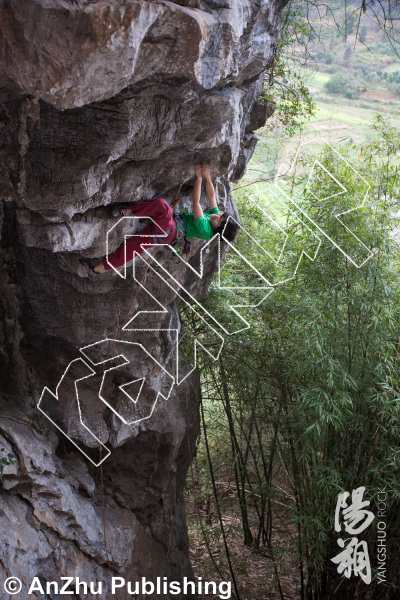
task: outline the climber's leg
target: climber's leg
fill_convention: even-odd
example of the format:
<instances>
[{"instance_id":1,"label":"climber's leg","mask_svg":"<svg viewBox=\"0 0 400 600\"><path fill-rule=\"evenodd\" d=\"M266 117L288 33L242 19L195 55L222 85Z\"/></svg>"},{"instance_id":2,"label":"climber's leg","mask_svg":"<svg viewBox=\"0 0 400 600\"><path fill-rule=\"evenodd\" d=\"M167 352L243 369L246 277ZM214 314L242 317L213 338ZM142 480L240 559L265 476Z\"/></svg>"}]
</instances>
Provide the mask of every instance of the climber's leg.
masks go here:
<instances>
[{"instance_id":1,"label":"climber's leg","mask_svg":"<svg viewBox=\"0 0 400 600\"><path fill-rule=\"evenodd\" d=\"M143 246L148 247L154 245L154 236L153 226L152 223L140 231L141 235L137 235L127 238L126 243L126 251L123 244L107 257L104 257L101 264L94 267L95 272L101 272L105 270L109 271L112 267L117 268L130 261L137 255L142 253L144 250ZM173 219L169 227L165 227L165 221L162 229L170 232L166 237L162 236L163 231L157 231L157 243L164 244L169 244L176 238L176 225ZM161 228L156 226L156 230Z\"/></svg>"},{"instance_id":2,"label":"climber's leg","mask_svg":"<svg viewBox=\"0 0 400 600\"><path fill-rule=\"evenodd\" d=\"M135 256L142 253L144 249L143 249L142 245L146 245L150 246L154 244L153 237L153 229L152 225L149 225L140 231L141 235L137 235L127 238L125 243L123 243L113 252L106 257L103 258L100 264L103 269L101 270L111 270L112 267L117 268L132 260ZM102 272L96 268L100 266L98 265L93 269L97 272Z\"/></svg>"},{"instance_id":3,"label":"climber's leg","mask_svg":"<svg viewBox=\"0 0 400 600\"><path fill-rule=\"evenodd\" d=\"M172 218L173 210L165 199L161 198L132 203L129 205L125 205L111 209L109 215L115 218L132 215L139 217L152 217L154 221L159 223L160 227L163 228L163 222L167 225L166 221Z\"/></svg>"},{"instance_id":4,"label":"climber's leg","mask_svg":"<svg viewBox=\"0 0 400 600\"><path fill-rule=\"evenodd\" d=\"M173 210L165 199L156 199L132 204L131 210L131 214L137 217L152 217L154 224L150 224L140 231L140 235L130 236L123 244L107 257L104 257L101 262L93 266L86 263L82 262L87 270L89 275L93 277L101 272L111 270L112 267L117 268L132 260L137 255L143 252L143 245L148 247L154 245L154 233L156 233L158 243L163 243L168 244L174 240L176 236L176 226L173 216Z\"/></svg>"},{"instance_id":5,"label":"climber's leg","mask_svg":"<svg viewBox=\"0 0 400 600\"><path fill-rule=\"evenodd\" d=\"M174 224L173 217L173 210L165 199L160 198L158 199L150 200L134 203L131 205L131 215L138 217L151 217L155 224L157 233L163 234L168 232Z\"/></svg>"}]
</instances>

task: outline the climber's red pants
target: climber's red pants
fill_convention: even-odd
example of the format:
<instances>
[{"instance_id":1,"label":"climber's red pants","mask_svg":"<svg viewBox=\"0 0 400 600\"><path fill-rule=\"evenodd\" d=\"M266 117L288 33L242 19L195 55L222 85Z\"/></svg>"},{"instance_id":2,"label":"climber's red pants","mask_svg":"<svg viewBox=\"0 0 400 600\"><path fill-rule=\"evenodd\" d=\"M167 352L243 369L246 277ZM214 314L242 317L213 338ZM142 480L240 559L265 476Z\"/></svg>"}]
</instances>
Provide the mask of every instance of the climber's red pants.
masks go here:
<instances>
[{"instance_id":1,"label":"climber's red pants","mask_svg":"<svg viewBox=\"0 0 400 600\"><path fill-rule=\"evenodd\" d=\"M176 224L173 218L173 210L164 198L132 203L132 215L139 217L150 217L155 221L139 231L140 235L136 235L126 240L126 255L125 257L124 243L112 253L108 257L108 262L106 257L102 260L105 270L112 270L110 264L117 268L132 260L134 256L143 252L142 244L149 246L155 243L168 244L172 242L176 236ZM154 233L157 237L157 240L154 239ZM167 236L163 235L168 232Z\"/></svg>"}]
</instances>

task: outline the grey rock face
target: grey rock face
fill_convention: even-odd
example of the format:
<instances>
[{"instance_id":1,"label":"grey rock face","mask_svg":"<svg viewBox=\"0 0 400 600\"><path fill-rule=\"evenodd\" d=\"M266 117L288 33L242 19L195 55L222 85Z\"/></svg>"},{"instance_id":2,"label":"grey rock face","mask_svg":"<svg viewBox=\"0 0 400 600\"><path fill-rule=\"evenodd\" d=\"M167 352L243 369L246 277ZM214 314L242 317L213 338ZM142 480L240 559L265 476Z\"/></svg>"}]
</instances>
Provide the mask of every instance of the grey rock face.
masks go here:
<instances>
[{"instance_id":1,"label":"grey rock face","mask_svg":"<svg viewBox=\"0 0 400 600\"><path fill-rule=\"evenodd\" d=\"M218 267L215 241L201 254L204 243L195 241L189 264L174 261L169 249L158 249L148 270L144 255L135 260L135 282L130 265L126 280L111 271L90 281L78 262L81 256L96 260L105 254L107 232L115 223L108 215L108 204L160 197L170 200L179 193L182 210L190 209L195 162L209 162L221 205L236 211L229 190L230 181L240 178L256 144L255 130L267 117L260 98L264 69L269 66L283 1L217 0L157 1L13 0L0 2L0 221L1 227L0 278L0 449L14 458L0 476L1 576L19 576L25 583L19 598L27 599L27 584L35 575L48 582L67 575L90 581L102 581L107 591L111 573L135 582L139 577L178 579L191 576L183 500L183 485L199 430L200 381L180 350L180 385L174 383L179 310L183 288L197 298L204 297ZM124 219L109 235L110 252L139 227L133 219ZM50 423L36 407L45 385L48 389L43 400L55 423ZM133 406L119 386L130 383L132 397L140 393L138 405ZM52 396L70 361L75 361L58 389L58 400ZM204 259L204 276L194 274L202 255ZM112 451L100 468L94 466L108 451ZM79 350L92 344L89 358ZM79 408L74 382L79 379ZM103 378L104 370L119 365Z\"/></svg>"}]
</instances>

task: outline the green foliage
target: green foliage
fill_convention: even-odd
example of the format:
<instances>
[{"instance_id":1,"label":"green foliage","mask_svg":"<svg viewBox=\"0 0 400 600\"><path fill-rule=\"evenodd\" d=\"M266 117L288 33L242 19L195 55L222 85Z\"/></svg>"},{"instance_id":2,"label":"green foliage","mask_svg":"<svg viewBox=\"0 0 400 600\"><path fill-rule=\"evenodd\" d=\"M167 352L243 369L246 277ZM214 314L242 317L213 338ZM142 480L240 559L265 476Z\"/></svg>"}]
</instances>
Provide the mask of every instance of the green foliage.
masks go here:
<instances>
[{"instance_id":1,"label":"green foliage","mask_svg":"<svg viewBox=\"0 0 400 600\"><path fill-rule=\"evenodd\" d=\"M277 126L276 120L286 134L292 135L303 128L304 122L309 120L315 113L315 103L305 82L310 70L302 59L298 50L293 52L293 48L303 48L303 53L313 35L313 31L303 13L301 2L292 2L282 18L283 24L278 37L278 50L273 68L273 80L270 81L270 74L266 75L263 98L269 106L276 106L276 117L275 122L271 127Z\"/></svg>"},{"instance_id":2,"label":"green foliage","mask_svg":"<svg viewBox=\"0 0 400 600\"><path fill-rule=\"evenodd\" d=\"M287 259L276 264L256 244L250 245L242 231L236 245L256 268L274 282L286 280L261 302L262 293L234 290L229 294L213 288L205 304L228 326L233 318L230 303L252 304L253 308L244 312L251 328L226 338L219 362L204 356L199 363L208 404L207 421L221 494L228 485L231 504L236 499L245 544L268 547L278 583L281 565L272 540L273 524L287 522L289 530L280 556L295 556L312 591L312 600L321 600L340 585L343 598L365 598L350 581L342 579L330 561L338 552L333 522L338 493L365 486L368 500L381 488L388 492L388 514L392 524L391 538L395 539L399 522L394 508L400 497L398 489L400 440L400 362L399 349L400 321L398 248L392 237L393 221L391 214L399 209L399 181L396 157L400 149L400 132L378 114L374 124L376 139L361 149L353 144L341 145L339 155L328 146L323 150L310 182L306 185L312 161L304 163L286 184L300 209L291 214L281 205L274 215L275 221L285 225ZM272 257L282 242L282 235L267 222L261 206L255 206L246 190L236 196L242 223ZM232 252L221 275L223 285L238 287L255 285L258 277ZM320 228L341 246L342 252L324 237L315 262L304 257L295 273L296 260L304 249L312 246ZM372 550L376 532L375 524L362 534ZM370 186L369 198L361 210L366 190L364 178ZM304 214L312 218L314 225L307 229ZM342 194L337 182L345 182L346 194ZM393 558L391 566L391 578L397 577ZM335 217L346 210L342 223Z\"/></svg>"},{"instance_id":3,"label":"green foliage","mask_svg":"<svg viewBox=\"0 0 400 600\"><path fill-rule=\"evenodd\" d=\"M325 88L328 93L341 95L350 98L354 97L354 91L351 86L347 78L345 78L341 73L336 73L325 83Z\"/></svg>"}]
</instances>

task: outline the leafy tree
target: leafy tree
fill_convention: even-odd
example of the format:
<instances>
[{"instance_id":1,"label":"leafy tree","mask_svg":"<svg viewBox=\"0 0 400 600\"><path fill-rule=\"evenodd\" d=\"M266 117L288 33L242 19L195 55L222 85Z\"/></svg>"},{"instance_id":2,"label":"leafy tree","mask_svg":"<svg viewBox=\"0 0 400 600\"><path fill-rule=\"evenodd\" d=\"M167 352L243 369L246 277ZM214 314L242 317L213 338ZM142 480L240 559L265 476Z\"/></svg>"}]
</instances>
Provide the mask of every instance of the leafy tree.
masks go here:
<instances>
[{"instance_id":1,"label":"leafy tree","mask_svg":"<svg viewBox=\"0 0 400 600\"><path fill-rule=\"evenodd\" d=\"M282 24L278 38L276 58L272 70L266 74L263 98L266 103L276 111L276 118L268 123L266 127L275 128L278 124L287 134L292 135L297 131L301 129L305 121L315 114L315 103L305 82L313 66L310 62L309 45L316 38L317 34L310 23L305 17L302 2L292 0L283 15Z\"/></svg>"},{"instance_id":2,"label":"leafy tree","mask_svg":"<svg viewBox=\"0 0 400 600\"><path fill-rule=\"evenodd\" d=\"M393 228L392 214L398 207L399 188L398 169L393 159L400 150L400 133L379 115L374 124L376 139L360 149L351 144L340 146L343 159L327 146L314 164L314 158L300 165L297 174L287 181L287 188L299 208L290 213L281 208L273 217L287 227L286 261L276 264L242 235L236 245L259 271L275 281L283 281L301 252L315 242L315 235L322 228L332 240L340 240L341 251L325 238L314 262L304 259L294 275L260 303L263 294L249 290L241 293L240 303L254 305L246 314L251 329L226 337L218 362L203 356L200 366L206 403L204 412L211 450L210 465L218 474L219 487L215 502L226 501L226 489L232 489L230 504L236 499L245 544L268 548L281 596L280 576L286 556L296 556L302 600L323 600L334 597L339 584L341 599L391 599L399 572L394 545L399 533L399 444L400 323L398 251L391 232ZM380 488L388 493L388 585L359 587L357 578L346 579L339 575L331 559L340 551L333 525L337 494L354 489L365 485L367 499L372 499L371 508L376 514L373 497ZM237 198L243 223L273 257L282 238L277 228L271 228L260 207L251 202L247 191ZM232 252L221 275L223 285L238 287L255 285L257 278ZM232 321L232 297L238 304L237 291L223 295L215 286L205 303L227 327ZM376 556L376 522L362 534L372 556ZM278 522L288 527L285 545L276 541L273 533ZM363 208L358 210L366 191L362 175L372 190ZM214 426L215 404L225 410ZM345 182L346 194L337 195L342 190L336 181ZM344 225L334 217L345 210ZM314 225L306 228L305 214L312 218ZM308 171L314 165L313 177L306 186ZM376 579L376 561L371 561ZM368 249L373 249L373 256L368 258Z\"/></svg>"},{"instance_id":3,"label":"leafy tree","mask_svg":"<svg viewBox=\"0 0 400 600\"><path fill-rule=\"evenodd\" d=\"M334 73L330 79L326 82L325 87L328 93L341 95L350 98L354 96L354 90L350 87L350 83L348 82L348 78L346 79L342 74L338 73Z\"/></svg>"}]
</instances>

